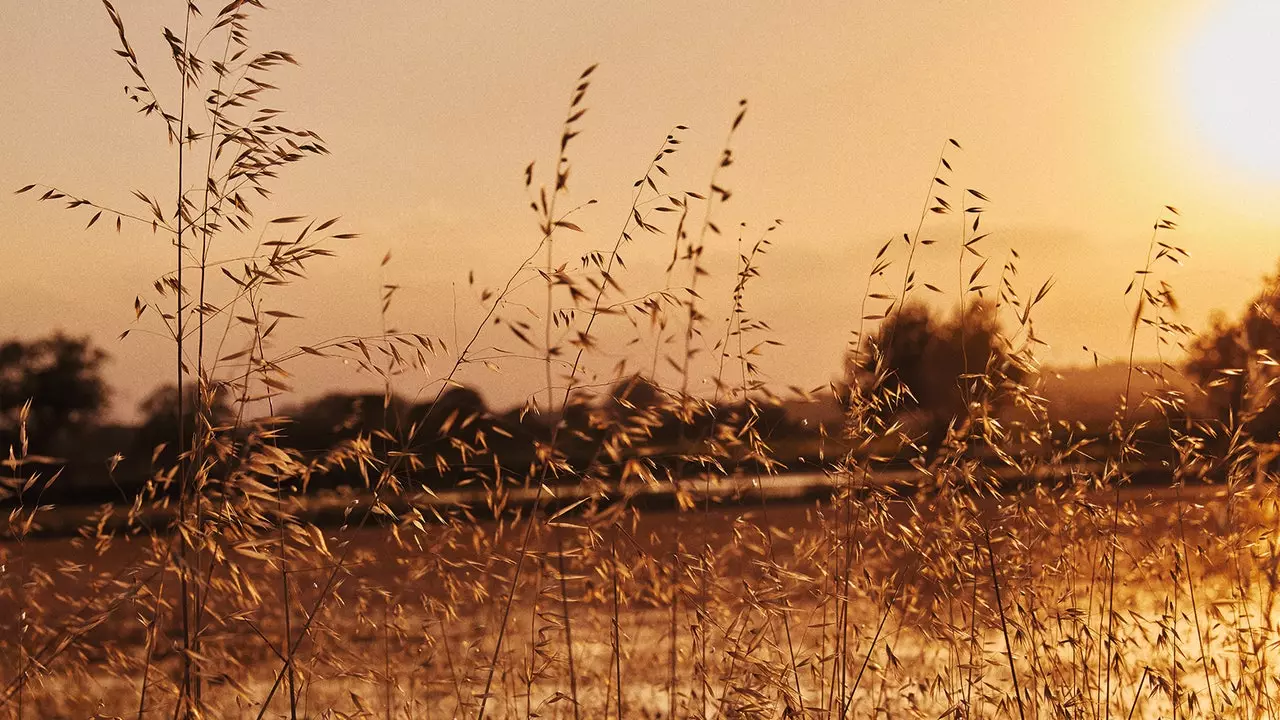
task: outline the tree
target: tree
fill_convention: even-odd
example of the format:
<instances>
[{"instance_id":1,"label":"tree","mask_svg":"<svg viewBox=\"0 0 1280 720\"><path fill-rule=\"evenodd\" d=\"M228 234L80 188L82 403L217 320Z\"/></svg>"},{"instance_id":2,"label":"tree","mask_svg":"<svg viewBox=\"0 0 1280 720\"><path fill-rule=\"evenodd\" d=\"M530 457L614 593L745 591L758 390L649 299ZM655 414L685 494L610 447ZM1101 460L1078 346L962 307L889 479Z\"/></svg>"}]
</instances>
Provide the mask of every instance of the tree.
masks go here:
<instances>
[{"instance_id":1,"label":"tree","mask_svg":"<svg viewBox=\"0 0 1280 720\"><path fill-rule=\"evenodd\" d=\"M632 442L648 444L673 443L679 440L684 429L684 424L679 415L679 407L670 394L639 373L618 380L611 389L605 403L606 415L616 432L626 434Z\"/></svg>"},{"instance_id":2,"label":"tree","mask_svg":"<svg viewBox=\"0 0 1280 720\"><path fill-rule=\"evenodd\" d=\"M1231 321L1221 315L1215 316L1209 330L1195 339L1189 348L1186 370L1202 386L1218 419L1224 422L1243 422L1252 437L1274 441L1280 433L1280 403L1276 402L1275 383L1280 374L1277 364L1280 360L1280 267L1276 273L1265 277L1261 291L1253 298L1238 321Z\"/></svg>"},{"instance_id":3,"label":"tree","mask_svg":"<svg viewBox=\"0 0 1280 720\"><path fill-rule=\"evenodd\" d=\"M462 434L464 430L475 425L477 421L486 416L488 412L485 402L478 392L468 387L453 386L446 389L434 404L421 406L421 414L427 418L423 423L423 430L441 438L453 434Z\"/></svg>"},{"instance_id":4,"label":"tree","mask_svg":"<svg viewBox=\"0 0 1280 720\"><path fill-rule=\"evenodd\" d=\"M1213 317L1209 331L1196 337L1190 346L1186 369L1189 375L1198 381L1207 396L1209 407L1219 421L1228 422L1243 409L1247 384L1245 371L1248 361L1244 333L1239 324L1229 320L1219 312Z\"/></svg>"},{"instance_id":5,"label":"tree","mask_svg":"<svg viewBox=\"0 0 1280 720\"><path fill-rule=\"evenodd\" d=\"M69 337L59 332L49 337L31 341L10 340L0 344L0 432L12 439L17 434L21 408L29 399L32 403L26 426L33 447L55 452L64 450L71 439L95 423L107 403L107 388L101 377L101 367L107 358L106 353L92 344L88 337Z\"/></svg>"},{"instance_id":6,"label":"tree","mask_svg":"<svg viewBox=\"0 0 1280 720\"><path fill-rule=\"evenodd\" d=\"M397 426L397 420L406 414L407 403L395 394L388 400L383 393L363 393L359 394L331 393L311 401L289 413L292 421L284 430L285 442L295 448L309 452L327 450L342 441L354 438L361 434L372 434L381 430L393 431Z\"/></svg>"},{"instance_id":7,"label":"tree","mask_svg":"<svg viewBox=\"0 0 1280 720\"><path fill-rule=\"evenodd\" d=\"M1020 381L1024 373L1013 364L1001 336L998 317L993 304L980 302L972 304L945 321L938 319L928 307L920 304L907 305L884 321L877 330L846 358L845 377L847 388L858 390L847 398L847 404L854 402L854 397L878 396L868 407L873 413L895 419L912 416L919 422L930 445L935 446L950 426L970 413L970 403L982 400L991 406L1000 406L1002 398L1000 387L1007 381Z\"/></svg>"},{"instance_id":8,"label":"tree","mask_svg":"<svg viewBox=\"0 0 1280 720\"><path fill-rule=\"evenodd\" d=\"M637 373L616 382L610 391L609 397L611 401L608 405L611 414L619 419L632 417L670 404L667 394L649 379Z\"/></svg>"}]
</instances>

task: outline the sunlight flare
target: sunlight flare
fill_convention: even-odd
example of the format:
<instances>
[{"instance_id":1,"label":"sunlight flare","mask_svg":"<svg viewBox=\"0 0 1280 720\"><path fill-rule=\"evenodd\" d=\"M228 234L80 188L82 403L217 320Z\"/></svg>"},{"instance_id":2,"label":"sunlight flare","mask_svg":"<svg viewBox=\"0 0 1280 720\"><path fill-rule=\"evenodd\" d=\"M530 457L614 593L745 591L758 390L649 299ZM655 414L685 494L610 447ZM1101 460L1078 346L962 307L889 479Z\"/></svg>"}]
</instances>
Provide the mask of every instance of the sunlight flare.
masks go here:
<instances>
[{"instance_id":1,"label":"sunlight flare","mask_svg":"<svg viewBox=\"0 0 1280 720\"><path fill-rule=\"evenodd\" d=\"M1280 135L1277 131L1277 121L1280 117L1280 43L1276 43L1280 20L1280 4L1266 0L1236 0L1216 9L1196 34L1187 53L1185 80L1188 101L1194 125L1215 156L1249 173L1280 182Z\"/></svg>"}]
</instances>

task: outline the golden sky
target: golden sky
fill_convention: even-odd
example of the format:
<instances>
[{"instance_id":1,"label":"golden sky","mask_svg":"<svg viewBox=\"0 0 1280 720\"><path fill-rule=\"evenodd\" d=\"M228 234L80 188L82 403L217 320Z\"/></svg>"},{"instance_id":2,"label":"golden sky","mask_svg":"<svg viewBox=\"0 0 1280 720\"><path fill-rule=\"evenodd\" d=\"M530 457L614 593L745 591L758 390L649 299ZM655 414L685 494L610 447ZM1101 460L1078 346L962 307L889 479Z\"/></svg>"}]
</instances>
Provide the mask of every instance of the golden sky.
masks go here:
<instances>
[{"instance_id":1,"label":"golden sky","mask_svg":"<svg viewBox=\"0 0 1280 720\"><path fill-rule=\"evenodd\" d=\"M1280 58L1265 31L1280 25L1268 3L1191 1L1022 1L529 3L278 0L253 20L255 47L290 50L303 63L272 74L283 122L319 131L333 154L292 168L260 215L336 215L362 238L338 244L339 258L315 265L311 279L272 301L299 316L283 339L306 344L339 334L379 332L379 285L403 285L388 318L394 327L449 338L481 317L477 293L466 284L471 269L481 284L497 284L536 246L539 235L524 190L524 166L551 167L569 92L581 69L598 62L576 141L568 205L599 199L574 217L586 232L561 244L563 262L611 243L625 217L632 185L672 125L689 126L666 189L703 191L741 97L751 101L724 182L735 194L716 217L723 228L745 223L751 240L775 217L784 221L746 303L784 345L765 354L761 367L779 384L819 385L837 374L876 249L889 237L914 230L940 148L953 137L965 148L949 154L952 188L975 187L992 199L982 224L996 268L1010 245L1022 255L1018 286L1026 294L1053 275L1057 287L1037 310L1037 328L1051 363L1073 364L1125 353L1131 304L1123 289L1145 258L1151 225L1166 203L1182 210L1180 230L1163 238L1192 252L1186 267L1166 274L1182 302L1182 322L1202 327L1214 308L1237 312L1276 262L1280 151L1275 134ZM131 76L114 55L115 32L100 4L79 0L7 3L0 47L6 108L0 115L0 185L51 184L127 209L134 188L171 198L173 156L156 121L138 116L120 92ZM165 238L135 229L84 228L87 217L5 192L0 195L0 336L34 336L56 328L92 334L112 353L113 413L124 418L168 373L166 343L142 332L114 339L133 324L133 304L173 260ZM134 42L162 98L177 94L159 28L181 26L181 2L117 0ZM955 295L958 219L944 216L925 224L921 277ZM497 406L517 401L539 388L527 363L468 375ZM636 272L620 279L631 294L647 291L671 244L642 238L623 254ZM295 365L295 384L309 393L375 384L345 369L314 361ZM704 293L723 318L733 271L733 231L712 252L721 279ZM403 378L401 389L413 395L423 378ZM1151 338L1139 338L1139 353L1152 354Z\"/></svg>"}]
</instances>

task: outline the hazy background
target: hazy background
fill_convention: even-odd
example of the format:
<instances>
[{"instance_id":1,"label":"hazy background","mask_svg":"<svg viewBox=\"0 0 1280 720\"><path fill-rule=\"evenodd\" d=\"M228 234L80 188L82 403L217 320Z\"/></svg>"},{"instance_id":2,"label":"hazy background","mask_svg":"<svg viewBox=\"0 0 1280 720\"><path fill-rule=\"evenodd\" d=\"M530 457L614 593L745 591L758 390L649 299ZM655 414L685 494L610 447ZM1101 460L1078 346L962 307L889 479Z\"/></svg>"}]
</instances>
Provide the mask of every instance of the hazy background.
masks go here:
<instances>
[{"instance_id":1,"label":"hazy background","mask_svg":"<svg viewBox=\"0 0 1280 720\"><path fill-rule=\"evenodd\" d=\"M671 125L690 126L667 188L703 191L740 98L750 99L750 111L734 144L737 163L724 178L735 197L718 215L723 228L747 222L749 239L774 218L785 220L748 303L786 345L769 352L762 367L777 382L816 386L837 374L874 252L886 238L914 229L940 147L953 136L965 149L951 154L953 187L976 187L993 199L983 222L997 266L1009 244L1022 254L1018 286L1027 293L1053 274L1059 285L1038 309L1037 332L1050 343L1046 361L1068 365L1125 352L1131 307L1122 295L1132 271L1143 264L1152 223L1165 203L1182 210L1181 229L1168 237L1194 255L1186 268L1172 274L1185 322L1201 328L1215 307L1237 313L1275 263L1280 154L1270 124L1279 69L1256 3L1156 2L636 3L277 2L254 21L256 47L291 50L303 64L272 75L282 91L267 104L288 110L281 123L309 127L324 136L333 156L306 162L276 185L276 202L256 208L261 219L281 214L343 215L345 228L365 233L273 304L302 315L286 339L306 343L341 334L380 332L379 285L403 284L389 318L394 327L448 337L478 319L477 292L466 285L471 268L480 283L498 283L539 240L524 191L524 167L533 159L544 172L552 165L569 92L582 68L600 62L572 157L571 199L601 201L574 218L588 232L562 249L564 261L576 261L579 249L612 244L635 182ZM35 336L55 328L90 333L111 353L112 414L129 419L141 397L169 376L169 345L142 332L114 339L133 324L133 304L170 265L173 253L162 237L127 227L120 236L103 224L83 233L87 217L7 192L32 181L56 185L109 205L131 208L130 189L172 198L172 156L158 121L137 115L120 91L133 78L113 54L115 31L99 4L77 0L4 4L0 62L6 109L0 116L0 336ZM181 3L117 1L145 65L172 70L158 27L181 23ZM924 278L954 293L957 222L927 224ZM515 403L540 386L515 363L496 375L470 375L493 406ZM319 361L291 366L306 393L375 383ZM666 238L627 251L629 266L658 263L671 248ZM160 98L173 98L172 74L157 73ZM732 274L732 245L725 244L722 281Z\"/></svg>"}]
</instances>

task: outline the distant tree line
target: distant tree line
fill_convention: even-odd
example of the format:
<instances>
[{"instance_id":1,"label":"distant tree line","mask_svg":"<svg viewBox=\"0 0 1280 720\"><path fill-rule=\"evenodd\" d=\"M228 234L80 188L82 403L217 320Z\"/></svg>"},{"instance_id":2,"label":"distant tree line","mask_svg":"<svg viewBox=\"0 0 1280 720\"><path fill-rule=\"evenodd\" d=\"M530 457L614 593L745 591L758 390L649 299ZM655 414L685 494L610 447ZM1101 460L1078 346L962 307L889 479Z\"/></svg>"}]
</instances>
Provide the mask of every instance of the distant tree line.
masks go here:
<instances>
[{"instance_id":1,"label":"distant tree line","mask_svg":"<svg viewBox=\"0 0 1280 720\"><path fill-rule=\"evenodd\" d=\"M318 463L309 488L360 484L360 474L350 466L324 464L325 453L341 443L369 442L383 452L410 453L421 459L420 480L435 485L463 482L475 471L520 477L553 442L564 472L605 477L637 461L654 474L681 472L696 464L689 458L708 442L737 447L727 454L730 462L755 463L743 438L749 429L798 459L839 429L807 426L773 398L719 405L682 397L637 374L620 380L607 392L549 414L489 408L478 391L463 387L448 388L434 405L380 393L334 393L307 401L281 414L288 419L271 429L271 442ZM0 452L33 456L42 463L67 465L66 492L83 501L103 501L136 492L151 477L176 463L177 428L196 426L194 397L186 398L180 424L176 389L160 387L141 403L142 423L133 429L100 424L109 394L101 373L108 356L87 338L56 333L44 338L0 342ZM1002 411L1007 399L1000 386L1026 382L1025 371L1011 360L994 306L979 301L946 318L925 305L907 305L888 317L848 352L836 398L848 409L872 386L894 398L871 409L883 424L924 447L935 447L981 405L985 413ZM1238 320L1216 317L1209 330L1190 342L1186 371L1204 388L1216 417L1265 442L1280 442L1280 403L1273 402L1280 373L1280 274L1270 275ZM208 422L236 439L243 423L231 398L215 393L205 411Z\"/></svg>"},{"instance_id":2,"label":"distant tree line","mask_svg":"<svg viewBox=\"0 0 1280 720\"><path fill-rule=\"evenodd\" d=\"M700 442L721 441L712 431L734 435L750 424L772 438L792 437L803 427L774 403L715 406L706 402L686 403L641 376L624 378L606 393L547 415L516 408L503 411L490 409L476 389L449 387L433 404L375 392L327 394L285 410L271 429L270 443L315 463L315 472L305 480L310 490L362 484L362 475L354 465L326 461L329 451L344 444L366 442L379 453L409 453L422 460L415 479L432 486L457 484L478 473L520 478L554 439L560 468L571 475L549 481L575 481L577 474L589 472L600 478L618 474L628 461L643 457L647 470L659 473L689 464L682 458ZM143 419L135 428L99 424L108 399L101 371L107 355L86 339L57 335L36 341L11 341L0 347L0 447L64 473L48 498L57 501L96 502L129 498L176 465L179 427L188 435L197 427L197 407L205 420L234 442L249 442L252 423L238 416L234 399L216 391L202 409L189 385L180 417L177 390L172 386L158 387L139 406Z\"/></svg>"}]
</instances>

